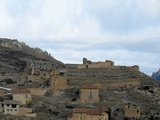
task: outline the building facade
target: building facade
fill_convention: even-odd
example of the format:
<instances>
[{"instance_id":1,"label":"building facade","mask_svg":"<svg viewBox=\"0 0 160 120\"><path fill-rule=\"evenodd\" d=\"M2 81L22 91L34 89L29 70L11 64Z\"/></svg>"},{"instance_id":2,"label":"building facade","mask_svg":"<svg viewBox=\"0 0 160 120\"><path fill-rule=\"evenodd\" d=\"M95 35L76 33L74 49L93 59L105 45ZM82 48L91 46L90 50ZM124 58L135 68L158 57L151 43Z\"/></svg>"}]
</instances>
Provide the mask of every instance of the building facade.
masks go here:
<instances>
[{"instance_id":1,"label":"building facade","mask_svg":"<svg viewBox=\"0 0 160 120\"><path fill-rule=\"evenodd\" d=\"M13 100L17 100L20 101L21 104L26 104L26 101L32 100L31 95L31 94L30 90L26 89L12 89L11 91L13 98Z\"/></svg>"},{"instance_id":2,"label":"building facade","mask_svg":"<svg viewBox=\"0 0 160 120\"><path fill-rule=\"evenodd\" d=\"M3 106L4 108L4 114L8 114L17 115L19 113L19 109L20 101L14 100L4 100Z\"/></svg>"},{"instance_id":3,"label":"building facade","mask_svg":"<svg viewBox=\"0 0 160 120\"><path fill-rule=\"evenodd\" d=\"M74 109L72 115L68 116L68 120L109 120L109 116L108 111L106 108L101 108L103 109Z\"/></svg>"},{"instance_id":4,"label":"building facade","mask_svg":"<svg viewBox=\"0 0 160 120\"><path fill-rule=\"evenodd\" d=\"M97 86L91 86L83 85L85 86L81 86L80 91L80 102L83 103L93 103L91 102L95 103L93 102L99 102L99 87Z\"/></svg>"}]
</instances>

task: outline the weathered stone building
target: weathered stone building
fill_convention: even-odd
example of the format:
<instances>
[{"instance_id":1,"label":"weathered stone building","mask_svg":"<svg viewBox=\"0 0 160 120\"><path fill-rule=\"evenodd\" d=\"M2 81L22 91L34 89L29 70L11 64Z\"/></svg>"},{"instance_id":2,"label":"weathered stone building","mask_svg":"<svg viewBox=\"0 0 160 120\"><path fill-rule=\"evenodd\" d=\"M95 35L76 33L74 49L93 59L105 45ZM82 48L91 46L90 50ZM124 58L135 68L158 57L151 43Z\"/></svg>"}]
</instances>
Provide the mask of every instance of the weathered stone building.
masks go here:
<instances>
[{"instance_id":1,"label":"weathered stone building","mask_svg":"<svg viewBox=\"0 0 160 120\"><path fill-rule=\"evenodd\" d=\"M13 96L13 100L17 100L20 101L21 104L26 104L26 101L32 100L31 95L31 94L30 90L26 89L12 89L11 92Z\"/></svg>"},{"instance_id":2,"label":"weathered stone building","mask_svg":"<svg viewBox=\"0 0 160 120\"><path fill-rule=\"evenodd\" d=\"M98 86L94 86L84 85L85 86L81 86L80 91L80 102L82 103L86 103L99 102L99 87Z\"/></svg>"},{"instance_id":3,"label":"weathered stone building","mask_svg":"<svg viewBox=\"0 0 160 120\"><path fill-rule=\"evenodd\" d=\"M108 111L106 108L101 108L103 109L74 109L72 115L68 116L68 120L109 120L109 116Z\"/></svg>"},{"instance_id":4,"label":"weathered stone building","mask_svg":"<svg viewBox=\"0 0 160 120\"><path fill-rule=\"evenodd\" d=\"M14 100L4 100L3 104L4 106L3 105L4 109L4 114L8 114L17 115L19 113L19 109L20 101Z\"/></svg>"}]
</instances>

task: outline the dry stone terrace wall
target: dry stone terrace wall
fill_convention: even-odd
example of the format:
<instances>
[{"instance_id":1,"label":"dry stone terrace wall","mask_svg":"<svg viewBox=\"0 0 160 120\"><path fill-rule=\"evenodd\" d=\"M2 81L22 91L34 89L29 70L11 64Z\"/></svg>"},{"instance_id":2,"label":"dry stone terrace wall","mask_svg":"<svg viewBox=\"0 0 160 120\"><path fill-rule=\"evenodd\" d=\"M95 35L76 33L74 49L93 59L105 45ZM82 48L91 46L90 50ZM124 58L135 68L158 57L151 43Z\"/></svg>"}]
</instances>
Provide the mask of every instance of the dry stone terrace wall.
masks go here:
<instances>
[{"instance_id":1,"label":"dry stone terrace wall","mask_svg":"<svg viewBox=\"0 0 160 120\"><path fill-rule=\"evenodd\" d=\"M68 85L77 85L79 86L85 84L91 84L100 83L104 85L109 84L113 85L111 86L116 86L116 81L117 83L117 87L119 83L119 85L123 85L124 83L124 86L127 85L139 86L141 84L152 84L150 85L156 84L156 81L148 76L138 71L132 70L132 69L114 68L95 68L86 69L88 68L80 69L69 69L68 67L67 72Z\"/></svg>"}]
</instances>

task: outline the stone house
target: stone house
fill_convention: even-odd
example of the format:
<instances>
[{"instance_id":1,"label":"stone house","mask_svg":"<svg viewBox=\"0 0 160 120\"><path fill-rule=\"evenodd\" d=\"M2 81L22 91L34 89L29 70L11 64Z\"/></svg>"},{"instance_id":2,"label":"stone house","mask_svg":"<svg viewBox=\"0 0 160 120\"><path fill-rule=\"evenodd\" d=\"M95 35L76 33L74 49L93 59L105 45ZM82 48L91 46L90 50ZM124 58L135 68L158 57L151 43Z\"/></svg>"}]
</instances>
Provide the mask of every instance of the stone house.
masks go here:
<instances>
[{"instance_id":1,"label":"stone house","mask_svg":"<svg viewBox=\"0 0 160 120\"><path fill-rule=\"evenodd\" d=\"M108 111L106 108L101 108L103 109L73 109L72 115L68 116L68 120L109 120L109 116Z\"/></svg>"},{"instance_id":2,"label":"stone house","mask_svg":"<svg viewBox=\"0 0 160 120\"><path fill-rule=\"evenodd\" d=\"M3 108L4 114L8 114L17 115L19 113L19 109L20 101L16 100L4 100L3 105L4 110Z\"/></svg>"},{"instance_id":3,"label":"stone house","mask_svg":"<svg viewBox=\"0 0 160 120\"><path fill-rule=\"evenodd\" d=\"M132 118L136 118L140 117L140 107L130 106L125 106L125 111L124 109L125 113L125 117Z\"/></svg>"},{"instance_id":4,"label":"stone house","mask_svg":"<svg viewBox=\"0 0 160 120\"><path fill-rule=\"evenodd\" d=\"M11 91L13 98L13 100L17 100L20 101L21 104L26 104L26 101L32 100L31 95L31 94L30 90L26 89L12 89Z\"/></svg>"},{"instance_id":5,"label":"stone house","mask_svg":"<svg viewBox=\"0 0 160 120\"><path fill-rule=\"evenodd\" d=\"M98 86L94 86L84 85L85 86L81 86L80 91L80 102L82 103L86 103L99 102L99 87Z\"/></svg>"}]
</instances>

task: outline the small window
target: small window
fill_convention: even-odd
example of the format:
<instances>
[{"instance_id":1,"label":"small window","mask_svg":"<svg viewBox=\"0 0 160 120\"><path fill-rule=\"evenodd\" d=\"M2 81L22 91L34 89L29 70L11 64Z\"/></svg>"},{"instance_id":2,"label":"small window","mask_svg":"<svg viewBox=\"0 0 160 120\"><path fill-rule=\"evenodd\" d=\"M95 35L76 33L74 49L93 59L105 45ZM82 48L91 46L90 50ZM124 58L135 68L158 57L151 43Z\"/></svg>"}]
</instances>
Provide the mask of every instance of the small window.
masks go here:
<instances>
[{"instance_id":1,"label":"small window","mask_svg":"<svg viewBox=\"0 0 160 120\"><path fill-rule=\"evenodd\" d=\"M89 98L93 98L93 96L92 92L89 92Z\"/></svg>"},{"instance_id":2,"label":"small window","mask_svg":"<svg viewBox=\"0 0 160 120\"><path fill-rule=\"evenodd\" d=\"M7 107L9 107L9 104L7 104Z\"/></svg>"},{"instance_id":3,"label":"small window","mask_svg":"<svg viewBox=\"0 0 160 120\"><path fill-rule=\"evenodd\" d=\"M12 112L12 109L11 110Z\"/></svg>"},{"instance_id":4,"label":"small window","mask_svg":"<svg viewBox=\"0 0 160 120\"><path fill-rule=\"evenodd\" d=\"M9 109L6 110L9 111Z\"/></svg>"},{"instance_id":5,"label":"small window","mask_svg":"<svg viewBox=\"0 0 160 120\"><path fill-rule=\"evenodd\" d=\"M25 97L28 98L28 97L27 93Z\"/></svg>"},{"instance_id":6,"label":"small window","mask_svg":"<svg viewBox=\"0 0 160 120\"><path fill-rule=\"evenodd\" d=\"M17 109L14 110L17 111Z\"/></svg>"}]
</instances>

